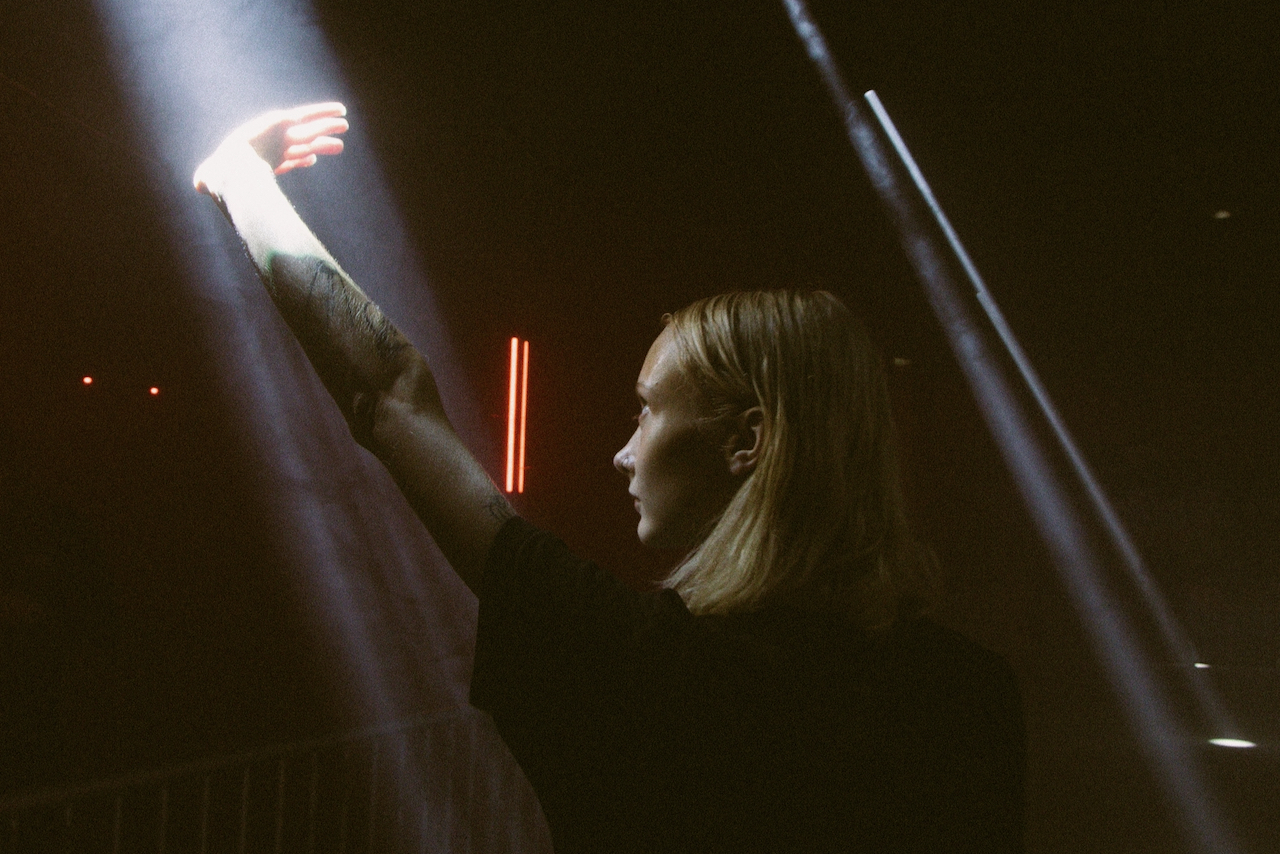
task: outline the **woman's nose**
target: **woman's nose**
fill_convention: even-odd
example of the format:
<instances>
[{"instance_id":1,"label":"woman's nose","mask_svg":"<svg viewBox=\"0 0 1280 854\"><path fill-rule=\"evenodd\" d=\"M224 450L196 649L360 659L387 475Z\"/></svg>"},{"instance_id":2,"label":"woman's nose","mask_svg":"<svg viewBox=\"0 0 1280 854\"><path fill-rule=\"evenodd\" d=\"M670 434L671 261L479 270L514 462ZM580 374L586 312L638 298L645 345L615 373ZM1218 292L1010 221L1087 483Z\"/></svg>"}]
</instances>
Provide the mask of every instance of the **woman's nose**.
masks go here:
<instances>
[{"instance_id":1,"label":"woman's nose","mask_svg":"<svg viewBox=\"0 0 1280 854\"><path fill-rule=\"evenodd\" d=\"M627 444L614 455L613 462L614 466L620 473L629 477L633 473L634 469L633 463L634 459L632 448L635 439L634 434Z\"/></svg>"}]
</instances>

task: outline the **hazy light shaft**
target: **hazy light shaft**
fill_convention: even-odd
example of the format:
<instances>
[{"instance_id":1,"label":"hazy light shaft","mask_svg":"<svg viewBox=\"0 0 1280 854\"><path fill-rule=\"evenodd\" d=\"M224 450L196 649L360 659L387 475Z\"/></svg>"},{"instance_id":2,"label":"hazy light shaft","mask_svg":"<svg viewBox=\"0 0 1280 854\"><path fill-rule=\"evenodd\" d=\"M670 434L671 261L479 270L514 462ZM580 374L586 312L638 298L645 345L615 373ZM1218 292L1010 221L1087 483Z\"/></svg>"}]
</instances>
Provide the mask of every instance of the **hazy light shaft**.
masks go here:
<instances>
[{"instance_id":1,"label":"hazy light shaft","mask_svg":"<svg viewBox=\"0 0 1280 854\"><path fill-rule=\"evenodd\" d=\"M453 356L449 337L381 172L359 130L359 114L315 14L305 0L210 0L197 4L179 0L95 0L99 18L111 46L120 87L131 98L136 116L134 145L149 156L155 192L170 215L175 259L184 264L197 331L222 380L226 414L244 440L257 472L254 482L283 556L280 571L295 574L298 605L341 657L329 675L361 718L378 722L446 709L470 714L466 696L476 602L452 572L380 464L355 446L339 414L280 320L220 212L190 189L193 169L234 126L270 108L338 99L353 107L346 154L280 180L313 229L430 361L456 428L483 460L491 443ZM401 794L420 791L420 768L409 762L398 780Z\"/></svg>"},{"instance_id":2,"label":"hazy light shaft","mask_svg":"<svg viewBox=\"0 0 1280 854\"><path fill-rule=\"evenodd\" d=\"M923 285L986 419L1056 565L1075 600L1083 622L1116 692L1122 697L1136 735L1159 770L1159 778L1180 807L1174 814L1202 852L1236 852L1236 845L1209 798L1156 680L1136 643L1132 627L1102 583L1101 568L1084 535L1084 531L1012 391L964 299L927 224L922 221L875 128L850 92L803 0L783 0L794 27L843 118L850 140L898 230L902 244ZM951 231L947 240L959 241Z\"/></svg>"},{"instance_id":3,"label":"hazy light shaft","mask_svg":"<svg viewBox=\"0 0 1280 854\"><path fill-rule=\"evenodd\" d=\"M975 291L975 295L1062 448L1076 475L1084 486L1102 523L1149 608L1174 661L1184 667L1195 662L1199 656L1176 618L1092 469L1088 464L1030 361L987 288L983 279L935 197L928 183L875 92L870 90L864 96L936 221ZM1218 733L1236 733L1236 727L1215 693L1199 674L1187 673L1187 679L1210 726Z\"/></svg>"}]
</instances>

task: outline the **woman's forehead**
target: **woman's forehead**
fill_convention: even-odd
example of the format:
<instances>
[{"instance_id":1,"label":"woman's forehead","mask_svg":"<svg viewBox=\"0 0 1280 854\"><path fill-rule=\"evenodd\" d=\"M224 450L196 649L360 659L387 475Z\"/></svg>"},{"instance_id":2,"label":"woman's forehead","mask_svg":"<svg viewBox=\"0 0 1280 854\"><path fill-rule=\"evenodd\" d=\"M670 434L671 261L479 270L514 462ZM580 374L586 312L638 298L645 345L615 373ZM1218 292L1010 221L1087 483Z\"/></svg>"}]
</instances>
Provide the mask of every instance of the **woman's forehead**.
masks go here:
<instances>
[{"instance_id":1,"label":"woman's forehead","mask_svg":"<svg viewBox=\"0 0 1280 854\"><path fill-rule=\"evenodd\" d=\"M665 401L668 406L675 402L700 411L704 403L703 397L680 356L680 351L675 334L669 325L657 337L650 349L641 370L636 387L638 396L650 401L657 399Z\"/></svg>"},{"instance_id":2,"label":"woman's forehead","mask_svg":"<svg viewBox=\"0 0 1280 854\"><path fill-rule=\"evenodd\" d=\"M640 372L637 385L652 388L663 377L675 370L678 362L675 343L675 338L670 326L666 326L654 341L647 353Z\"/></svg>"}]
</instances>

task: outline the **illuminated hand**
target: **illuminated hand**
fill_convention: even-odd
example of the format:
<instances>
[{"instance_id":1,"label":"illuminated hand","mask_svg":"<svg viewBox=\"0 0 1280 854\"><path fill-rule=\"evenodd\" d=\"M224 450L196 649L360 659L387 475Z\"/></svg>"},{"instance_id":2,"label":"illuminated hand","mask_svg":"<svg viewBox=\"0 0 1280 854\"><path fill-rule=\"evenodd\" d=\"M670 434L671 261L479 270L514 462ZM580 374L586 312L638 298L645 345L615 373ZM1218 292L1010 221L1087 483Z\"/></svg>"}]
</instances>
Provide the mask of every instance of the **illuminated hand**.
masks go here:
<instances>
[{"instance_id":1,"label":"illuminated hand","mask_svg":"<svg viewBox=\"0 0 1280 854\"><path fill-rule=\"evenodd\" d=\"M341 103L327 102L268 112L249 121L234 130L210 157L199 166L194 175L193 182L196 190L216 197L221 195L221 183L232 171L256 160L266 163L276 175L314 165L320 155L337 155L343 150L343 142L335 136L346 131L349 125L345 118L346 108Z\"/></svg>"}]
</instances>

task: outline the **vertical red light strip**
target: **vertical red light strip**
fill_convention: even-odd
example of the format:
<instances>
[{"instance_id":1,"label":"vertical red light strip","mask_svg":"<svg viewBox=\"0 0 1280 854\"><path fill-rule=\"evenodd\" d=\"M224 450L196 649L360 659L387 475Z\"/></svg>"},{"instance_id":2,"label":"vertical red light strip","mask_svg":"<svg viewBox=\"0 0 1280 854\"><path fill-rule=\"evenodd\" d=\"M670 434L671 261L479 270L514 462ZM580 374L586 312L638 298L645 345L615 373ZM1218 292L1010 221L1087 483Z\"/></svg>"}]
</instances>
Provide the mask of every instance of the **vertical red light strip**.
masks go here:
<instances>
[{"instance_id":1,"label":"vertical red light strip","mask_svg":"<svg viewBox=\"0 0 1280 854\"><path fill-rule=\"evenodd\" d=\"M517 374L519 352L518 348L519 338L512 337L510 344L509 395L507 441L505 491L510 494L514 489L515 433Z\"/></svg>"},{"instance_id":2,"label":"vertical red light strip","mask_svg":"<svg viewBox=\"0 0 1280 854\"><path fill-rule=\"evenodd\" d=\"M525 340L523 344L522 370L520 404L520 428L517 475L517 491L522 494L524 490L525 468L526 431L527 407L527 398L529 359L529 341Z\"/></svg>"}]
</instances>

